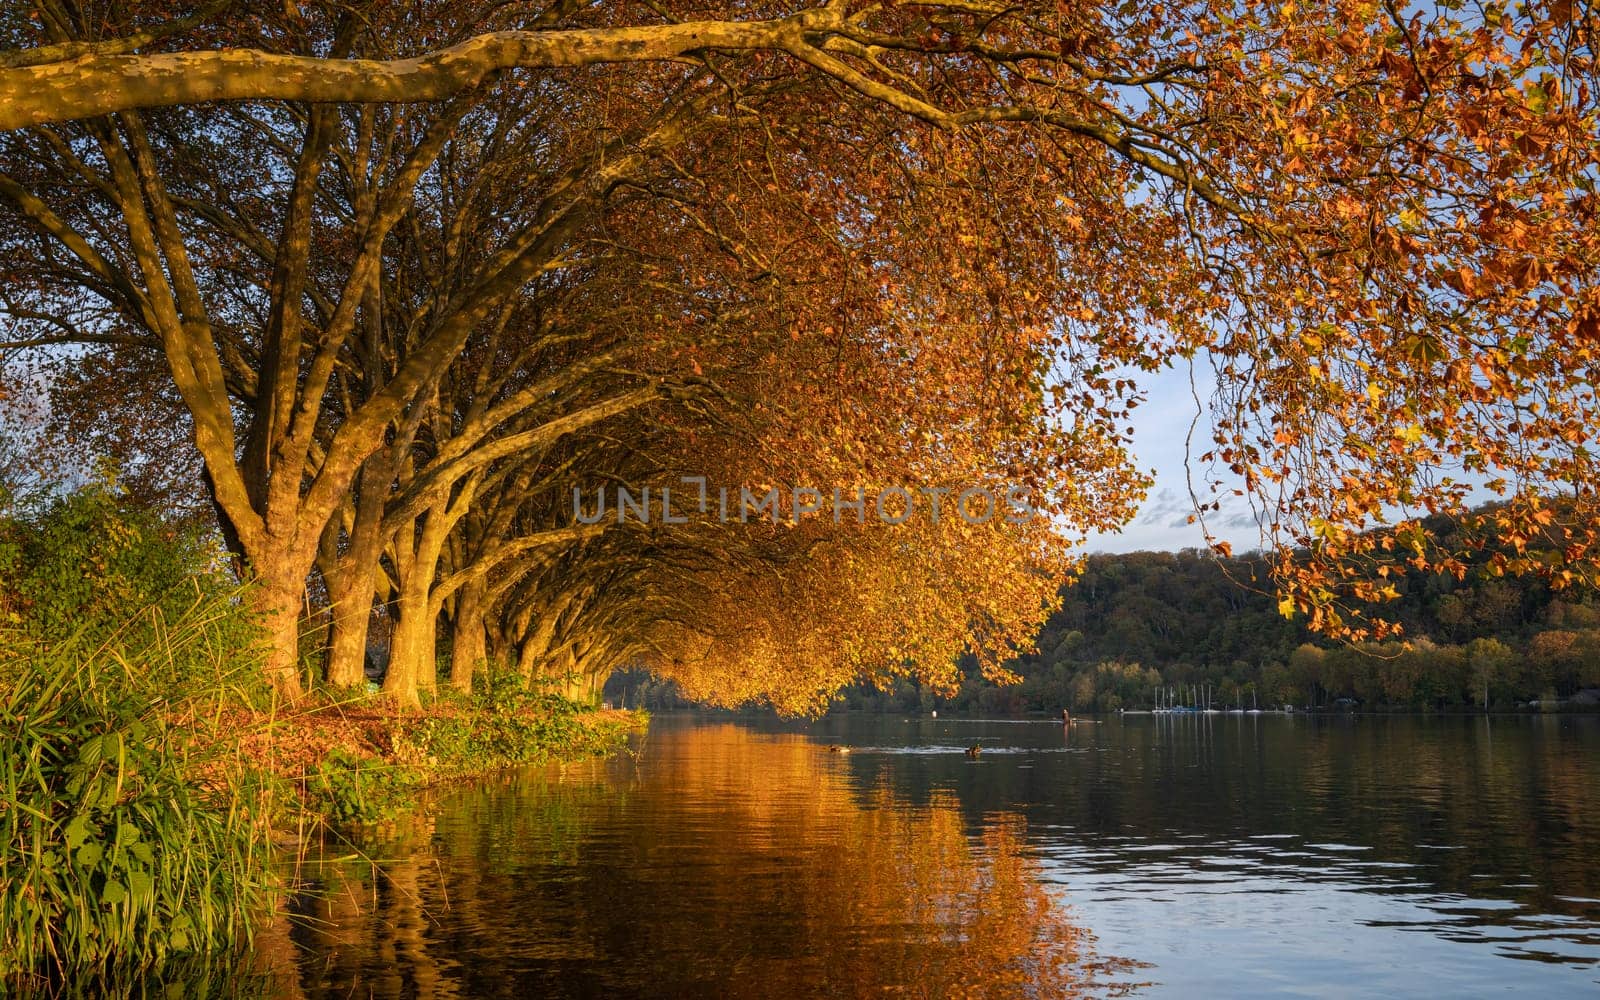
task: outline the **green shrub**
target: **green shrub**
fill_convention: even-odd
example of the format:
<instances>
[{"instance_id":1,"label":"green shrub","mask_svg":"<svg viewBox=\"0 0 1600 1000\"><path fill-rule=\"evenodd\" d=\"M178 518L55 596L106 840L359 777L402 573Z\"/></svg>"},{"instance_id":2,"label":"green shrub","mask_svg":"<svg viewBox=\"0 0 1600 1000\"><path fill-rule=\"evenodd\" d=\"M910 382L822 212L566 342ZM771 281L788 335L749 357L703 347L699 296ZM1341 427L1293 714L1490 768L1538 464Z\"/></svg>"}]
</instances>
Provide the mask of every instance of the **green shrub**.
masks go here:
<instances>
[{"instance_id":1,"label":"green shrub","mask_svg":"<svg viewBox=\"0 0 1600 1000\"><path fill-rule=\"evenodd\" d=\"M98 644L84 631L49 644L15 629L0 634L0 979L43 973L80 975L90 969L140 970L160 966L173 956L221 950L249 939L251 919L264 903L270 884L261 797L249 794L251 781L225 753L214 714L224 699L235 701L251 686L239 683L240 672L254 675L253 663L236 664L237 605L213 598L197 600L168 627L160 614L151 614L147 626Z\"/></svg>"},{"instance_id":2,"label":"green shrub","mask_svg":"<svg viewBox=\"0 0 1600 1000\"><path fill-rule=\"evenodd\" d=\"M355 829L394 820L415 805L422 782L421 776L411 769L336 748L322 759L306 777L306 806L336 828Z\"/></svg>"},{"instance_id":3,"label":"green shrub","mask_svg":"<svg viewBox=\"0 0 1600 1000\"><path fill-rule=\"evenodd\" d=\"M0 520L0 625L42 642L63 642L73 638L87 647L109 642L127 649L137 646L159 649L166 658L160 667L169 682L186 683L190 674L204 675L221 650L247 650L255 640L254 629L244 612L226 610L241 605L237 583L225 569L219 546L194 528L167 524L154 514L131 506L112 483L89 486ZM201 642L163 643L160 630L188 615L197 602L224 613L212 614Z\"/></svg>"},{"instance_id":4,"label":"green shrub","mask_svg":"<svg viewBox=\"0 0 1600 1000\"><path fill-rule=\"evenodd\" d=\"M399 734L396 743L411 757L446 776L486 771L541 761L557 755L570 756L605 751L615 742L611 734L601 734L578 718L585 707L569 699L528 686L515 672L501 671L482 674L470 695L453 704L443 700L440 712L423 717Z\"/></svg>"}]
</instances>

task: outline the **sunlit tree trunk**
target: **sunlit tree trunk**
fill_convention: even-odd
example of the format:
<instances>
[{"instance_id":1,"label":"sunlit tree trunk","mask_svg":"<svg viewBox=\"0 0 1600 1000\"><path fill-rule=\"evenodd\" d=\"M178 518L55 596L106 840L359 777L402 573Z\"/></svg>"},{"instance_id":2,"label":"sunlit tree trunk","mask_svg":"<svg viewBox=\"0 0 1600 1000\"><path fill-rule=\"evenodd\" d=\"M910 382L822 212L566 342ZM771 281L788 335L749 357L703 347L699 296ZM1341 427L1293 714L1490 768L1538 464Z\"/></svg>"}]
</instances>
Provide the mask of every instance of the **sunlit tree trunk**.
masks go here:
<instances>
[{"instance_id":1,"label":"sunlit tree trunk","mask_svg":"<svg viewBox=\"0 0 1600 1000\"><path fill-rule=\"evenodd\" d=\"M420 692L433 690L436 682L436 619L425 594L418 596L403 586L399 599L400 613L393 636L388 669L382 690L402 706L414 708L420 706Z\"/></svg>"},{"instance_id":2,"label":"sunlit tree trunk","mask_svg":"<svg viewBox=\"0 0 1600 1000\"><path fill-rule=\"evenodd\" d=\"M524 640L519 657L519 672L529 684L554 677L560 679L560 670L553 669L552 658L553 646L562 614L570 601L570 597L561 597L541 608L532 611L533 628Z\"/></svg>"},{"instance_id":3,"label":"sunlit tree trunk","mask_svg":"<svg viewBox=\"0 0 1600 1000\"><path fill-rule=\"evenodd\" d=\"M304 592L305 572L296 573L296 564L286 557L280 561L269 559L252 562L257 582L251 593L251 602L266 639L265 676L279 693L290 698L298 698L302 691L299 670L299 631Z\"/></svg>"},{"instance_id":4,"label":"sunlit tree trunk","mask_svg":"<svg viewBox=\"0 0 1600 1000\"><path fill-rule=\"evenodd\" d=\"M442 497L432 505L421 520L420 529L413 523L397 532L396 548L400 587L396 604L398 615L383 691L402 705L414 708L420 704L420 691L433 691L436 683L436 650L438 607L431 598L440 556L449 531L447 516L448 499Z\"/></svg>"},{"instance_id":5,"label":"sunlit tree trunk","mask_svg":"<svg viewBox=\"0 0 1600 1000\"><path fill-rule=\"evenodd\" d=\"M374 582L383 548L382 521L383 496L379 489L378 476L369 466L380 458L374 456L361 474L346 551L336 558L332 573L327 574L329 595L333 611L327 681L331 686L346 688L364 685L366 653L375 587Z\"/></svg>"},{"instance_id":6,"label":"sunlit tree trunk","mask_svg":"<svg viewBox=\"0 0 1600 1000\"><path fill-rule=\"evenodd\" d=\"M513 670L518 669L519 649L515 637L518 633L513 627L514 623L510 609L505 605L503 590L491 590L484 600L484 619L486 635L486 661L495 668Z\"/></svg>"},{"instance_id":7,"label":"sunlit tree trunk","mask_svg":"<svg viewBox=\"0 0 1600 1000\"><path fill-rule=\"evenodd\" d=\"M456 606L451 635L451 683L458 691L469 692L472 687L474 673L488 658L483 602L484 588L482 583L474 582L466 585L457 593Z\"/></svg>"},{"instance_id":8,"label":"sunlit tree trunk","mask_svg":"<svg viewBox=\"0 0 1600 1000\"><path fill-rule=\"evenodd\" d=\"M332 687L345 688L361 685L365 679L366 651L374 590L371 583L372 567L369 562L364 570L355 565L341 565L329 579L329 591L332 615L327 681Z\"/></svg>"}]
</instances>

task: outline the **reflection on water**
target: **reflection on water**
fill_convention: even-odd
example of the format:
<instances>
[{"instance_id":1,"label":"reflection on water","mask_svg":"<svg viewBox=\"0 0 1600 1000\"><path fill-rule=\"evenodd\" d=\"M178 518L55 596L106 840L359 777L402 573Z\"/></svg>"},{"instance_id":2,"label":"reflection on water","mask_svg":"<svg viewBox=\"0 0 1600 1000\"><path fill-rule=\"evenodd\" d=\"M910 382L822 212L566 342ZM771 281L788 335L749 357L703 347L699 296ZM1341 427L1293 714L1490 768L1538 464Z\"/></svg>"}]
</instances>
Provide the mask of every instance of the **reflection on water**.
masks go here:
<instances>
[{"instance_id":1,"label":"reflection on water","mask_svg":"<svg viewBox=\"0 0 1600 1000\"><path fill-rule=\"evenodd\" d=\"M890 729L846 719L826 721L817 739L871 742L878 750L851 757L861 780L883 782L912 802L926 789L956 794L970 811L1012 807L1026 817L1033 847L1107 950L1148 960L1153 995L1479 995L1508 989L1589 997L1600 983L1600 719L1571 717L1469 718L1218 716L1131 716L1066 731L1058 724L1007 726L961 720L905 721ZM987 750L978 762L921 752L928 745L960 746L977 739L1009 748L1007 756Z\"/></svg>"},{"instance_id":2,"label":"reflection on water","mask_svg":"<svg viewBox=\"0 0 1600 1000\"><path fill-rule=\"evenodd\" d=\"M1589 997L1600 983L1600 718L1126 717L1094 725L841 717L811 725L658 719L633 758L527 773L441 796L428 827L380 850L395 860L380 867L329 864L317 873L328 895L303 898L303 924L262 945L277 952L278 996L1003 996L1072 994L1142 980L1152 996L1473 996L1506 991ZM1146 968L1097 961L1095 953L1136 957Z\"/></svg>"},{"instance_id":3,"label":"reflection on water","mask_svg":"<svg viewBox=\"0 0 1600 1000\"><path fill-rule=\"evenodd\" d=\"M394 859L376 866L331 863L313 872L321 892L302 897L290 937L299 952L292 974L278 961L278 991L283 997L702 996L885 995L923 997L1072 996L1104 991L1095 982L1128 966L1095 958L1090 937L1039 883L1037 861L1025 853L1022 821L1011 811L970 818L952 793L935 791L909 806L883 784L861 786L844 757L797 736L759 734L735 725L665 726L645 738L635 757L523 773L441 797L428 828L382 849Z\"/></svg>"}]
</instances>

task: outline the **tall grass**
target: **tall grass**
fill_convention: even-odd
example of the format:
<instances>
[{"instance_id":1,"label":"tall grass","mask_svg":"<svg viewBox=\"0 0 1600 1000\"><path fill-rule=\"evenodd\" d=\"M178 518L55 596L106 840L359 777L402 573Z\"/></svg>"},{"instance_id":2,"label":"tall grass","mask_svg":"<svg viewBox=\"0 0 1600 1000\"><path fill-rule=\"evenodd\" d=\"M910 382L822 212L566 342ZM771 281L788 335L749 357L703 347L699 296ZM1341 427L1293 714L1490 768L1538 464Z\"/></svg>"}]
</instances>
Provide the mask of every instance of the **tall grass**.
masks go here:
<instances>
[{"instance_id":1,"label":"tall grass","mask_svg":"<svg viewBox=\"0 0 1600 1000\"><path fill-rule=\"evenodd\" d=\"M77 976L90 969L150 970L180 956L222 950L247 941L270 888L262 796L249 794L251 780L218 738L222 706L250 699L251 651L237 649L238 600L196 589L194 603L169 624L158 613L103 640L84 629L64 640L48 641L20 631L0 632L0 981Z\"/></svg>"}]
</instances>

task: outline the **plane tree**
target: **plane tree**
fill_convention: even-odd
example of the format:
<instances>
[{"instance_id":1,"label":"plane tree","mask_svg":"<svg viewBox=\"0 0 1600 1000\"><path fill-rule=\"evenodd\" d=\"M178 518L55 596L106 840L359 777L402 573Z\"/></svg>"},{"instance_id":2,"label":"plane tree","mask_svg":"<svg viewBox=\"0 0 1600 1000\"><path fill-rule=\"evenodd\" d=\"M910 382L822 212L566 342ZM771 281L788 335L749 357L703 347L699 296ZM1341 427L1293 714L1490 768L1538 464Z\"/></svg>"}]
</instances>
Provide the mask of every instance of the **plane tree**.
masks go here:
<instances>
[{"instance_id":1,"label":"plane tree","mask_svg":"<svg viewBox=\"0 0 1600 1000\"><path fill-rule=\"evenodd\" d=\"M781 400L765 454L802 456L838 481L1005 473L1037 502L1052 538L1126 519L1140 491L1122 425L1141 374L1189 357L1213 363L1215 462L1259 505L1264 536L1279 545L1283 609L1336 634L1362 635L1354 610L1388 595L1383 576L1397 561L1461 573L1461 555L1429 534L1421 514L1461 511L1474 488L1502 493L1498 530L1523 546L1498 567L1569 584L1594 573L1593 343L1599 329L1594 25L1567 2L1412 11L1361 0L1324 5L932 3L703 8L687 19L651 4L481 4L462 1L411 5L121 5L110 15L52 1L0 21L0 196L9 311L20 343L143 341L159 351L191 421L210 490L277 640L269 669L286 692L294 689L291 643L306 576L366 461L438 407L439 380L533 283L599 248L637 205L670 206L717 237L661 273L691 293L734 261L794 262L765 322L797 341L752 379L749 398ZM524 169L523 196L494 183L497 216L402 303L381 365L359 357L363 334L388 322L378 287L407 224L463 205L435 195L463 177L509 177ZM829 568L888 592L937 542L883 543L872 566ZM753 356L712 345L662 354L678 371L736 373ZM1020 564L1006 555L972 563L998 582ZM873 662L896 662L899 644L861 642ZM823 293L792 276L802 265L836 282ZM1363 526L1400 519L1382 551ZM950 605L873 606L905 617ZM731 623L736 600L705 607ZM545 623L525 604L512 619Z\"/></svg>"}]
</instances>

